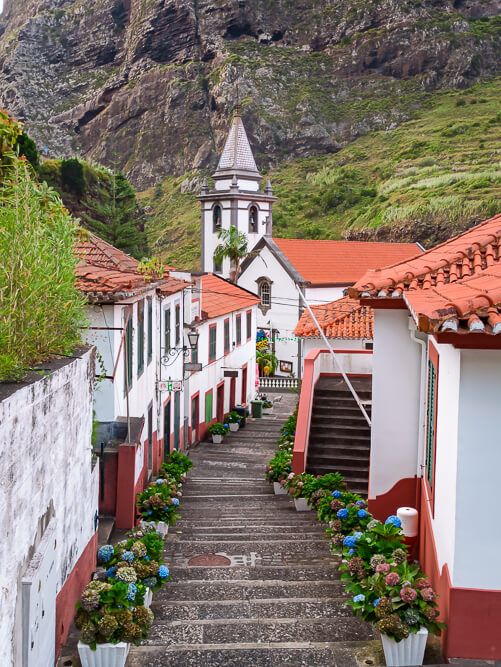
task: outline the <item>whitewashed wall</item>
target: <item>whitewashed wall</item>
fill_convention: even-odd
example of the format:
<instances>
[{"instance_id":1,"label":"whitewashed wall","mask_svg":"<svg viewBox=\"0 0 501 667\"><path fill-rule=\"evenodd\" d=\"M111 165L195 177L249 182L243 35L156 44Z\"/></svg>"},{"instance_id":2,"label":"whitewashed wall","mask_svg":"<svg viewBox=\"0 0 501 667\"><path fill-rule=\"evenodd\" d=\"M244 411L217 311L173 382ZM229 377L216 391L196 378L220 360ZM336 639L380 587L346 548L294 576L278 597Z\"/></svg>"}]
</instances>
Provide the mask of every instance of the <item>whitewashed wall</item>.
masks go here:
<instances>
[{"instance_id":1,"label":"whitewashed wall","mask_svg":"<svg viewBox=\"0 0 501 667\"><path fill-rule=\"evenodd\" d=\"M98 504L98 466L91 467L91 442L94 365L92 352L84 351L81 358L69 361L61 368L32 384L20 388L0 403L0 519L1 523L0 556L0 630L1 665L17 667L21 664L21 610L20 582L28 563L28 554L36 549L41 538L40 521L53 510L53 522L57 544L55 566L57 573L57 592L61 589L72 569L95 532L94 520ZM55 597L43 600L48 612L55 607ZM40 665L46 664L46 656L40 655Z\"/></svg>"},{"instance_id":2,"label":"whitewashed wall","mask_svg":"<svg viewBox=\"0 0 501 667\"><path fill-rule=\"evenodd\" d=\"M349 350L365 350L365 343L372 343L372 340L358 339L351 339L329 338L329 341L334 350L342 349ZM317 338L303 338L303 370L304 368L304 359L310 351L318 348L325 349L326 347L323 339Z\"/></svg>"},{"instance_id":3,"label":"whitewashed wall","mask_svg":"<svg viewBox=\"0 0 501 667\"><path fill-rule=\"evenodd\" d=\"M369 489L369 499L389 491L399 479L415 477L417 468L419 420L421 349L419 345L411 340L409 329L409 315L407 310L375 310L373 364L371 453Z\"/></svg>"}]
</instances>

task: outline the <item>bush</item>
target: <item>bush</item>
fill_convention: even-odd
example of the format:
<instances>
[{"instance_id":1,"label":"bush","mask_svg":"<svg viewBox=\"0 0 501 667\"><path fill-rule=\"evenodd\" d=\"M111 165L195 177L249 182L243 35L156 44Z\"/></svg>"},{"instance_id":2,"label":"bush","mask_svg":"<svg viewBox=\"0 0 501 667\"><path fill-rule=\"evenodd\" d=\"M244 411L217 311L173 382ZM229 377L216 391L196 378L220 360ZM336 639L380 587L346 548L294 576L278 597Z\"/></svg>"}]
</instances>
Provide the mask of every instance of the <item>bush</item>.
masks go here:
<instances>
[{"instance_id":1,"label":"bush","mask_svg":"<svg viewBox=\"0 0 501 667\"><path fill-rule=\"evenodd\" d=\"M39 156L35 142L24 132L18 137L17 144L18 151L20 156L24 156L30 163L35 169L39 167Z\"/></svg>"},{"instance_id":2,"label":"bush","mask_svg":"<svg viewBox=\"0 0 501 667\"><path fill-rule=\"evenodd\" d=\"M80 160L76 158L69 158L61 161L61 180L63 187L71 191L75 194L81 196L86 192L86 184L83 164L82 164Z\"/></svg>"},{"instance_id":3,"label":"bush","mask_svg":"<svg viewBox=\"0 0 501 667\"><path fill-rule=\"evenodd\" d=\"M0 195L0 328L0 381L12 381L20 379L30 367L51 356L69 354L80 341L80 329L85 323L85 302L75 285L76 258L73 251L78 227L63 206L57 194L45 184L39 184L32 178L31 169L26 160L14 160L6 175Z\"/></svg>"},{"instance_id":4,"label":"bush","mask_svg":"<svg viewBox=\"0 0 501 667\"><path fill-rule=\"evenodd\" d=\"M177 510L180 503L178 496L180 492L175 482L165 479L159 478L142 492L137 495L137 504L138 512L145 521L158 522L164 522L170 525L174 525L179 517Z\"/></svg>"},{"instance_id":5,"label":"bush","mask_svg":"<svg viewBox=\"0 0 501 667\"><path fill-rule=\"evenodd\" d=\"M178 484L183 481L193 464L189 457L181 452L174 450L169 456L167 460L161 465L160 474L161 477L172 479Z\"/></svg>"},{"instance_id":6,"label":"bush","mask_svg":"<svg viewBox=\"0 0 501 667\"><path fill-rule=\"evenodd\" d=\"M223 436L227 434L228 429L227 425L219 422L216 422L208 427L208 433L211 435L219 435Z\"/></svg>"}]
</instances>

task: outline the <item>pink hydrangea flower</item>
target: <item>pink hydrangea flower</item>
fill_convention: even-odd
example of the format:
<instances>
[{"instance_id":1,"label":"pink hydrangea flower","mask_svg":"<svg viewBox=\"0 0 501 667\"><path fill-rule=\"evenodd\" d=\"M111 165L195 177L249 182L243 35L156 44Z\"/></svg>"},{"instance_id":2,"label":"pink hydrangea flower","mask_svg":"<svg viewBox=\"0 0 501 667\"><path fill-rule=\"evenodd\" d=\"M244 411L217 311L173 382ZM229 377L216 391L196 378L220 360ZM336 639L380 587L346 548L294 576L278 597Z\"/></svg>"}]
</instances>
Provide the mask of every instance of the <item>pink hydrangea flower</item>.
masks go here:
<instances>
[{"instance_id":1,"label":"pink hydrangea flower","mask_svg":"<svg viewBox=\"0 0 501 667\"><path fill-rule=\"evenodd\" d=\"M401 589L400 593L400 597L404 602L409 603L413 602L416 599L417 595L417 591L410 587L405 587Z\"/></svg>"},{"instance_id":2,"label":"pink hydrangea flower","mask_svg":"<svg viewBox=\"0 0 501 667\"><path fill-rule=\"evenodd\" d=\"M420 592L421 596L424 600L429 602L433 601L435 597L435 593L431 587L427 587L429 588L423 588Z\"/></svg>"},{"instance_id":3,"label":"pink hydrangea flower","mask_svg":"<svg viewBox=\"0 0 501 667\"><path fill-rule=\"evenodd\" d=\"M391 572L386 576L385 581L385 583L389 586L394 586L398 585L400 581L400 576L397 574L399 573Z\"/></svg>"},{"instance_id":4,"label":"pink hydrangea flower","mask_svg":"<svg viewBox=\"0 0 501 667\"><path fill-rule=\"evenodd\" d=\"M430 581L426 578L417 578L415 582L415 587L418 589L431 588L431 584Z\"/></svg>"},{"instance_id":5,"label":"pink hydrangea flower","mask_svg":"<svg viewBox=\"0 0 501 667\"><path fill-rule=\"evenodd\" d=\"M381 563L383 564L378 564L375 569L376 573L380 573L385 574L389 573L390 569L390 565L387 563Z\"/></svg>"}]
</instances>

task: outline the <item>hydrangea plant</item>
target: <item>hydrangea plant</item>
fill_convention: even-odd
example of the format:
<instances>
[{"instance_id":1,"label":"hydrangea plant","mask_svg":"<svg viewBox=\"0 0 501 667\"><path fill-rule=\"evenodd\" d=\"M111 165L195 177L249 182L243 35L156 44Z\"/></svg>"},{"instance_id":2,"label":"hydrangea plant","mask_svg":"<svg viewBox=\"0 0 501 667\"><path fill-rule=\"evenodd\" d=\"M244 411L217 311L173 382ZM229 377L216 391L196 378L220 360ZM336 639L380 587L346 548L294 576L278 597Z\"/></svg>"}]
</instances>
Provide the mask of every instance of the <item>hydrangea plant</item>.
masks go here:
<instances>
[{"instance_id":1,"label":"hydrangea plant","mask_svg":"<svg viewBox=\"0 0 501 667\"><path fill-rule=\"evenodd\" d=\"M164 483L160 484L152 483L142 492L137 495L137 506L138 512L145 521L159 522L162 521L171 525L175 523L179 516L177 510L179 504L178 493L176 485L168 480L163 480Z\"/></svg>"}]
</instances>

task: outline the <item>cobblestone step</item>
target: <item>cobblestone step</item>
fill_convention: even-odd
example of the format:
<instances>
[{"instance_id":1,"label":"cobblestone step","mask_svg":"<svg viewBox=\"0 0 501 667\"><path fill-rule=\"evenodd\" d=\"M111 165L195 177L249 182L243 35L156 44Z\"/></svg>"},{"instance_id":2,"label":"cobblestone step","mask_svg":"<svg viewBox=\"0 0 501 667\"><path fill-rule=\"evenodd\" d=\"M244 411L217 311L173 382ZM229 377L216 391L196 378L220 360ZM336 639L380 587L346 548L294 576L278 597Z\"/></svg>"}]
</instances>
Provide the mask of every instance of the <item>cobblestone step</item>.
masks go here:
<instances>
[{"instance_id":1,"label":"cobblestone step","mask_svg":"<svg viewBox=\"0 0 501 667\"><path fill-rule=\"evenodd\" d=\"M311 566L269 566L237 567L171 567L171 573L174 581L193 581L200 580L204 581L252 580L283 580L306 581L339 580L339 572L327 556L323 559L316 559Z\"/></svg>"}]
</instances>

